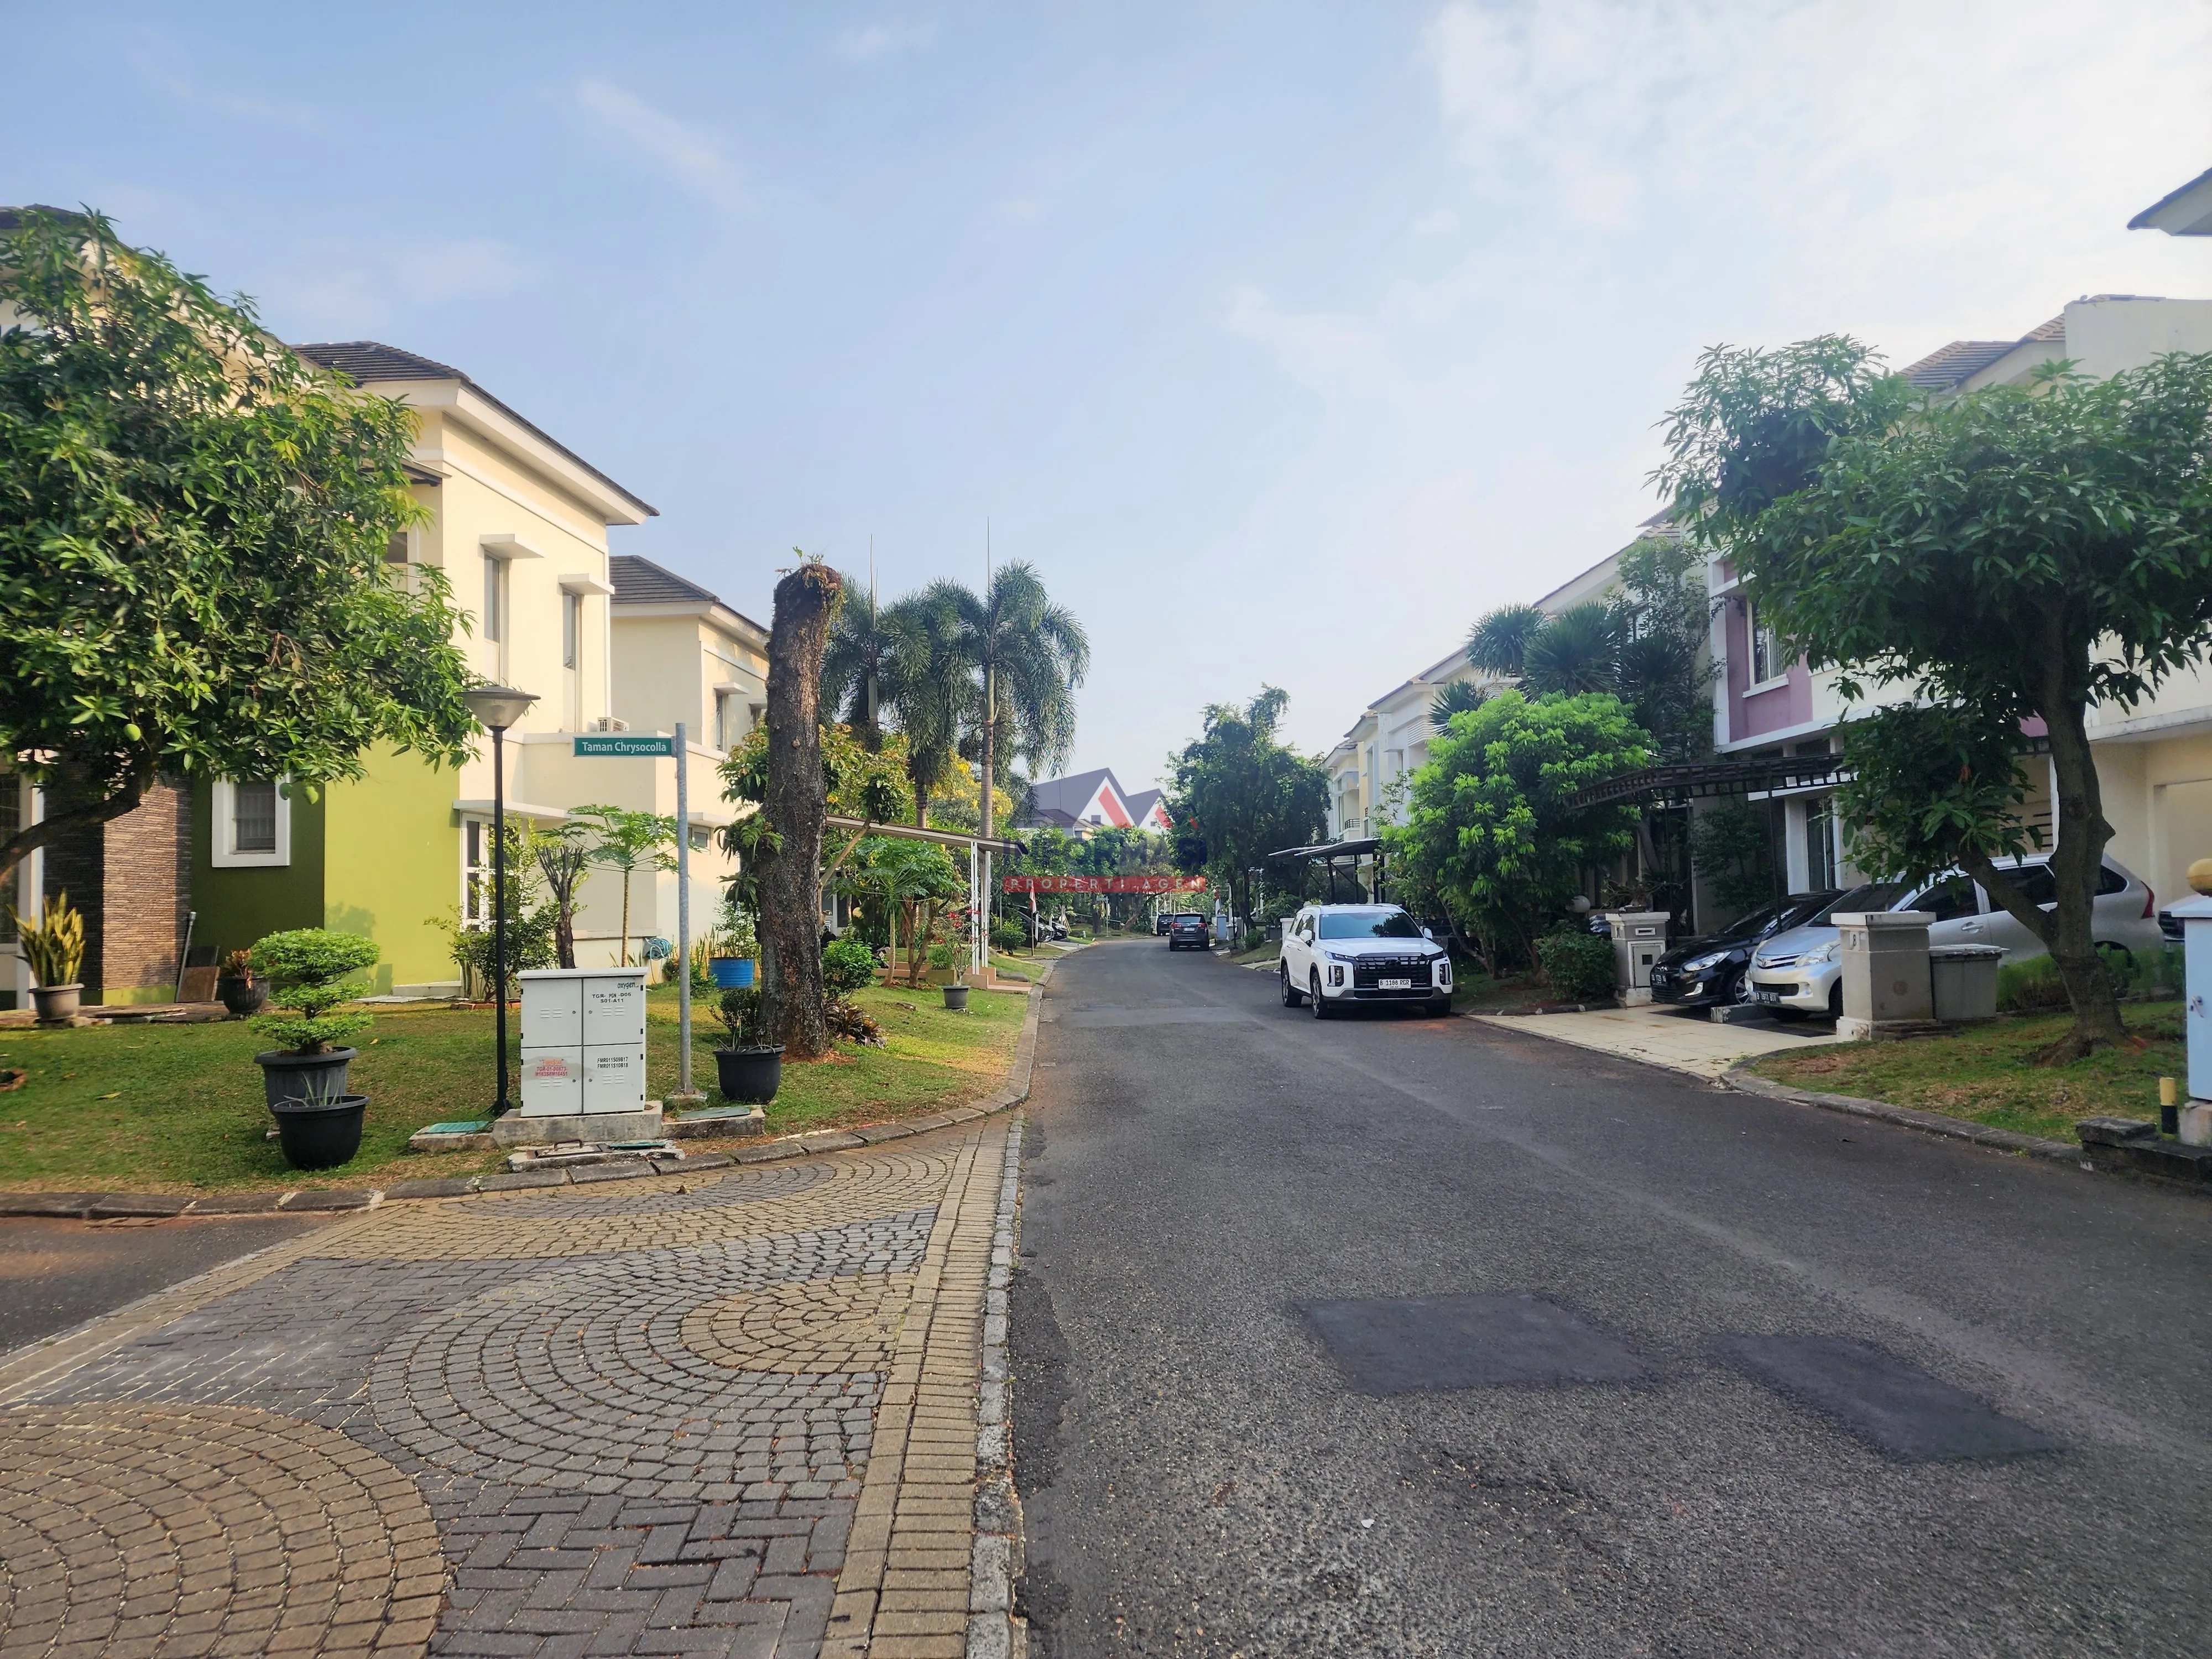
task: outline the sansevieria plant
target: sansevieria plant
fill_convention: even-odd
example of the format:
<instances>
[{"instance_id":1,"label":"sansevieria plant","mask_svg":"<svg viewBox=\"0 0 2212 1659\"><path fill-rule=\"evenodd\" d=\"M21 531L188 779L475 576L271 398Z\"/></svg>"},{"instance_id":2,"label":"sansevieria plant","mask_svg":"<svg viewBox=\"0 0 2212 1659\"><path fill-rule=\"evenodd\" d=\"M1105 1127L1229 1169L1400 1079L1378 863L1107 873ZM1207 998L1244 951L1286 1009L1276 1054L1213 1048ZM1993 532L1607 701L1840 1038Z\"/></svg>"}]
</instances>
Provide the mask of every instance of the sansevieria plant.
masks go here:
<instances>
[{"instance_id":1,"label":"sansevieria plant","mask_svg":"<svg viewBox=\"0 0 2212 1659\"><path fill-rule=\"evenodd\" d=\"M82 916L70 905L65 893L58 896L38 924L28 923L17 915L12 917L19 944L39 987L48 988L76 984L84 956L85 940Z\"/></svg>"}]
</instances>

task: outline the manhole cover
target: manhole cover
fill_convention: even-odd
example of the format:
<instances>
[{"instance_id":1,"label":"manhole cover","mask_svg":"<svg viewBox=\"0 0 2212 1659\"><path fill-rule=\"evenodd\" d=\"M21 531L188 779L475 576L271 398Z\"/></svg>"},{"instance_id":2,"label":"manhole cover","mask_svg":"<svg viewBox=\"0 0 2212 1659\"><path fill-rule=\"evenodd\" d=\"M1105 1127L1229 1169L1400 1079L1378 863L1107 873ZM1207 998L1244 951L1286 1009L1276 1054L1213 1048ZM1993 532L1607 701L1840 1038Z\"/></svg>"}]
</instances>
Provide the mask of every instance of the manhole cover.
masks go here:
<instances>
[{"instance_id":1,"label":"manhole cover","mask_svg":"<svg viewBox=\"0 0 2212 1659\"><path fill-rule=\"evenodd\" d=\"M1626 1382L1643 1377L1647 1370L1632 1352L1556 1304L1527 1293L1341 1300L1299 1304L1356 1392L1377 1395L1500 1386Z\"/></svg>"},{"instance_id":2,"label":"manhole cover","mask_svg":"<svg viewBox=\"0 0 2212 1659\"><path fill-rule=\"evenodd\" d=\"M1838 1420L1845 1428L1892 1455L1907 1461L2002 1458L2060 1449L2060 1442L2006 1417L1966 1392L1920 1371L1872 1345L1844 1338L1812 1336L1737 1336L1721 1340L1721 1351L1767 1384Z\"/></svg>"}]
</instances>

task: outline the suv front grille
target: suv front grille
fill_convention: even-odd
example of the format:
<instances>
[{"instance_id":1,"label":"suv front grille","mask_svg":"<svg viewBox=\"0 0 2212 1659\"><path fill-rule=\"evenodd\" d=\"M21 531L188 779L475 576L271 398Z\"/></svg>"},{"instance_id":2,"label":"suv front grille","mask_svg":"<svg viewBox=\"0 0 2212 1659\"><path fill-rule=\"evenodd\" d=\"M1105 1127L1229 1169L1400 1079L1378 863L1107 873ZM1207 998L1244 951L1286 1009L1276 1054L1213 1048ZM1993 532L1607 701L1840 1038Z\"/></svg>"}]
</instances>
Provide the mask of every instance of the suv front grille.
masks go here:
<instances>
[{"instance_id":1,"label":"suv front grille","mask_svg":"<svg viewBox=\"0 0 2212 1659\"><path fill-rule=\"evenodd\" d=\"M1354 961L1352 985L1355 989L1375 989L1382 978L1409 979L1415 990L1429 988L1431 982L1431 962L1425 957L1363 957Z\"/></svg>"}]
</instances>

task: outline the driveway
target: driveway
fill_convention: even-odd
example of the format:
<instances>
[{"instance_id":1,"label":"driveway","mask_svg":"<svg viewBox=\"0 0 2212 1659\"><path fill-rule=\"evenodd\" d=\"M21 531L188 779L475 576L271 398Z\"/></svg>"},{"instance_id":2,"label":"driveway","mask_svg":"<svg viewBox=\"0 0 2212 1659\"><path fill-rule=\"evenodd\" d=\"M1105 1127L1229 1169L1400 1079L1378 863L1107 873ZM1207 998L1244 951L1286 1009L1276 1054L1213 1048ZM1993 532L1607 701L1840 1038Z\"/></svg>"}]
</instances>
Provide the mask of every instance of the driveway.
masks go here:
<instances>
[{"instance_id":1,"label":"driveway","mask_svg":"<svg viewBox=\"0 0 2212 1659\"><path fill-rule=\"evenodd\" d=\"M2202 1200L1705 1086L1691 1079L1467 1021L1362 1018L1323 1024L1279 1006L1267 977L1144 942L1097 948L1062 964L1048 994L1027 1139L1013 1324L1017 1478L1026 1502L1032 1650L1041 1654L1761 1655L2201 1654L2212 1587L2212 1452L2204 1430L2212 1209Z\"/></svg>"}]
</instances>

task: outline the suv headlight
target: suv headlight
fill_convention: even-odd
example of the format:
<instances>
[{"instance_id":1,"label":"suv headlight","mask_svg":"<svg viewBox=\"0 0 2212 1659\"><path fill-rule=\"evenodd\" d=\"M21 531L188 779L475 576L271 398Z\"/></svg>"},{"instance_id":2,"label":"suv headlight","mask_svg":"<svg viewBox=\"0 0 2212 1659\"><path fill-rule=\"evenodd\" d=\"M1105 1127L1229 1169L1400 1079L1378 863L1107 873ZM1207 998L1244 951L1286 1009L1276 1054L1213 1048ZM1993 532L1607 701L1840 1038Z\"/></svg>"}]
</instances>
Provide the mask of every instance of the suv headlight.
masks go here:
<instances>
[{"instance_id":1,"label":"suv headlight","mask_svg":"<svg viewBox=\"0 0 2212 1659\"><path fill-rule=\"evenodd\" d=\"M1802 955L1799 959L1802 965L1813 966L1837 960L1840 953L1840 939L1838 938Z\"/></svg>"},{"instance_id":2,"label":"suv headlight","mask_svg":"<svg viewBox=\"0 0 2212 1659\"><path fill-rule=\"evenodd\" d=\"M1432 961L1433 982L1440 988L1449 988L1452 981L1452 968L1449 956L1439 956Z\"/></svg>"}]
</instances>

